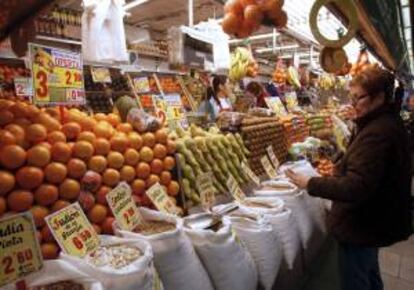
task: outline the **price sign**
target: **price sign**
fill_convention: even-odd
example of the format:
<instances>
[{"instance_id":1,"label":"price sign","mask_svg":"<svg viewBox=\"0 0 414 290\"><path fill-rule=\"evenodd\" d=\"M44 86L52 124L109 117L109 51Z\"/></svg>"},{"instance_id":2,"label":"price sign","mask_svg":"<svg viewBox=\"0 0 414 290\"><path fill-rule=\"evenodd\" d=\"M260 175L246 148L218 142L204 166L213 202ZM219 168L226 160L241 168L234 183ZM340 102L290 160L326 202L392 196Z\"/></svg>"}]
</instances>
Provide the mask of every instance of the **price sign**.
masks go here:
<instances>
[{"instance_id":1,"label":"price sign","mask_svg":"<svg viewBox=\"0 0 414 290\"><path fill-rule=\"evenodd\" d=\"M134 88L136 92L141 93L149 92L151 90L150 87L149 81L147 77L139 77L133 79Z\"/></svg>"},{"instance_id":2,"label":"price sign","mask_svg":"<svg viewBox=\"0 0 414 290\"><path fill-rule=\"evenodd\" d=\"M32 84L32 79L30 78L21 77L17 77L15 78L14 79L14 83L16 96L21 96L28 97L33 95Z\"/></svg>"},{"instance_id":3,"label":"price sign","mask_svg":"<svg viewBox=\"0 0 414 290\"><path fill-rule=\"evenodd\" d=\"M85 104L85 98L83 74L83 65L80 52L76 52L38 45L34 44L30 44L29 51L29 55L32 67L33 89L33 100L35 104L42 105L81 105Z\"/></svg>"},{"instance_id":4,"label":"price sign","mask_svg":"<svg viewBox=\"0 0 414 290\"><path fill-rule=\"evenodd\" d=\"M63 251L71 256L83 257L89 253L96 250L101 242L95 230L85 215L79 204L80 203L74 203L46 217L45 219L53 235Z\"/></svg>"},{"instance_id":5,"label":"price sign","mask_svg":"<svg viewBox=\"0 0 414 290\"><path fill-rule=\"evenodd\" d=\"M241 165L242 170L243 170L248 177L258 186L260 185L260 179L251 169L245 162L242 162Z\"/></svg>"},{"instance_id":6,"label":"price sign","mask_svg":"<svg viewBox=\"0 0 414 290\"><path fill-rule=\"evenodd\" d=\"M106 195L107 202L111 209L115 217L117 222L121 229L129 231L133 230L135 227L143 221L143 219L132 197L131 187L126 182L122 182L116 187Z\"/></svg>"},{"instance_id":7,"label":"price sign","mask_svg":"<svg viewBox=\"0 0 414 290\"><path fill-rule=\"evenodd\" d=\"M270 144L267 148L267 152L270 159L276 171L277 171L278 167L279 169L280 163L273 150L273 148Z\"/></svg>"},{"instance_id":8,"label":"price sign","mask_svg":"<svg viewBox=\"0 0 414 290\"><path fill-rule=\"evenodd\" d=\"M264 155L261 159L261 161L262 165L265 170L267 174L271 179L275 179L277 177L277 173L273 166L272 165L267 155Z\"/></svg>"},{"instance_id":9,"label":"price sign","mask_svg":"<svg viewBox=\"0 0 414 290\"><path fill-rule=\"evenodd\" d=\"M298 107L298 101L296 92L288 92L290 93L286 93L285 97L287 109L291 112L297 109Z\"/></svg>"},{"instance_id":10,"label":"price sign","mask_svg":"<svg viewBox=\"0 0 414 290\"><path fill-rule=\"evenodd\" d=\"M110 72L108 68L100 67L91 67L91 73L93 81L93 82L98 83L111 83L111 79Z\"/></svg>"},{"instance_id":11,"label":"price sign","mask_svg":"<svg viewBox=\"0 0 414 290\"><path fill-rule=\"evenodd\" d=\"M227 184L227 186L234 199L238 202L242 203L246 198L246 196L239 186L237 182L232 175L229 175L229 177L226 184Z\"/></svg>"},{"instance_id":12,"label":"price sign","mask_svg":"<svg viewBox=\"0 0 414 290\"><path fill-rule=\"evenodd\" d=\"M279 97L266 97L265 100L266 104L270 110L271 109L277 116L286 116L287 114L286 108L285 107L281 101Z\"/></svg>"},{"instance_id":13,"label":"price sign","mask_svg":"<svg viewBox=\"0 0 414 290\"><path fill-rule=\"evenodd\" d=\"M43 262L37 237L32 215L28 212L11 216L0 220L0 287L19 280L32 273L39 271L43 266Z\"/></svg>"},{"instance_id":14,"label":"price sign","mask_svg":"<svg viewBox=\"0 0 414 290\"><path fill-rule=\"evenodd\" d=\"M154 204L157 209L162 212L170 214L178 214L179 210L176 206L171 200L162 186L158 183L156 183L146 191L147 195Z\"/></svg>"},{"instance_id":15,"label":"price sign","mask_svg":"<svg viewBox=\"0 0 414 290\"><path fill-rule=\"evenodd\" d=\"M185 116L182 102L181 101L181 96L178 94L168 94L164 96L164 100L165 100L167 108L167 121L174 120L179 122L179 124L185 128L188 127L188 122Z\"/></svg>"},{"instance_id":16,"label":"price sign","mask_svg":"<svg viewBox=\"0 0 414 290\"><path fill-rule=\"evenodd\" d=\"M210 173L203 173L205 174L198 175L197 178L197 185L200 193L200 197L203 208L208 209L210 209L215 203L215 191L212 182L212 174Z\"/></svg>"}]
</instances>

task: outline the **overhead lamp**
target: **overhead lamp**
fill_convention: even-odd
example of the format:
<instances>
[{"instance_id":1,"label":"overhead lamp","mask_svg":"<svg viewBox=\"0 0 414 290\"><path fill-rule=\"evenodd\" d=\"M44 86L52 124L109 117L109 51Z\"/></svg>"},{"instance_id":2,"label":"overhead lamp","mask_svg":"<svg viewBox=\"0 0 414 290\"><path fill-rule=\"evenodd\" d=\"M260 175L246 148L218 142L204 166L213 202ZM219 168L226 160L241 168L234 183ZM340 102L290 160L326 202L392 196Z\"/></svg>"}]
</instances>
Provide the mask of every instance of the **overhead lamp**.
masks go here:
<instances>
[{"instance_id":1,"label":"overhead lamp","mask_svg":"<svg viewBox=\"0 0 414 290\"><path fill-rule=\"evenodd\" d=\"M274 33L270 33L257 35L249 37L246 39L233 39L228 42L231 44L240 43L245 41L248 40L248 41L259 40L270 38L280 35L280 33L276 33L278 32Z\"/></svg>"},{"instance_id":2,"label":"overhead lamp","mask_svg":"<svg viewBox=\"0 0 414 290\"><path fill-rule=\"evenodd\" d=\"M143 4L149 1L150 0L135 0L125 5L124 6L125 11L127 11L135 7Z\"/></svg>"},{"instance_id":3,"label":"overhead lamp","mask_svg":"<svg viewBox=\"0 0 414 290\"><path fill-rule=\"evenodd\" d=\"M300 46L296 44L294 45L290 45L277 47L265 48L260 48L255 50L256 53L261 53L270 52L278 50L287 50L291 49L300 48Z\"/></svg>"}]
</instances>

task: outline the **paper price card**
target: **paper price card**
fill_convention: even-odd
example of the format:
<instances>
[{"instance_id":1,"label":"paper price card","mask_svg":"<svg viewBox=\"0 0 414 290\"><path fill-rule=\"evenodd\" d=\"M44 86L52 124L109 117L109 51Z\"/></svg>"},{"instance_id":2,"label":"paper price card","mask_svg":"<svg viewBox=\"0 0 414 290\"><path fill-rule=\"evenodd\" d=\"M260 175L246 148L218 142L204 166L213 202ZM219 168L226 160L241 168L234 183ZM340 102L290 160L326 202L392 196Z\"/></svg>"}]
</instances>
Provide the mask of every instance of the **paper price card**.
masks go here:
<instances>
[{"instance_id":1,"label":"paper price card","mask_svg":"<svg viewBox=\"0 0 414 290\"><path fill-rule=\"evenodd\" d=\"M126 182L122 182L116 187L106 195L107 202L111 209L113 213L120 228L124 230L131 231L139 224L143 221L143 219L132 197L131 187Z\"/></svg>"},{"instance_id":2,"label":"paper price card","mask_svg":"<svg viewBox=\"0 0 414 290\"><path fill-rule=\"evenodd\" d=\"M14 83L16 96L21 96L28 97L33 95L32 84L32 79L30 78L21 77L17 77L15 78L14 79Z\"/></svg>"},{"instance_id":3,"label":"paper price card","mask_svg":"<svg viewBox=\"0 0 414 290\"><path fill-rule=\"evenodd\" d=\"M197 185L200 193L200 197L202 205L204 209L210 209L215 203L215 191L212 182L212 174L210 173L203 173L205 174L198 175L197 178Z\"/></svg>"},{"instance_id":4,"label":"paper price card","mask_svg":"<svg viewBox=\"0 0 414 290\"><path fill-rule=\"evenodd\" d=\"M269 109L270 109L278 116L286 116L287 114L286 108L285 107L281 101L279 97L266 97L265 100L265 102Z\"/></svg>"},{"instance_id":5,"label":"paper price card","mask_svg":"<svg viewBox=\"0 0 414 290\"><path fill-rule=\"evenodd\" d=\"M51 47L30 44L29 50L29 54L32 67L33 89L33 100L35 104L42 105L80 105L85 104L85 99L82 58L80 53Z\"/></svg>"},{"instance_id":6,"label":"paper price card","mask_svg":"<svg viewBox=\"0 0 414 290\"><path fill-rule=\"evenodd\" d=\"M159 211L170 214L178 214L179 210L176 206L171 200L162 186L158 183L156 183L146 191L147 196L149 197Z\"/></svg>"},{"instance_id":7,"label":"paper price card","mask_svg":"<svg viewBox=\"0 0 414 290\"><path fill-rule=\"evenodd\" d=\"M93 81L96 83L111 83L111 79L110 72L108 68L100 67L92 67L91 69L91 73Z\"/></svg>"},{"instance_id":8,"label":"paper price card","mask_svg":"<svg viewBox=\"0 0 414 290\"><path fill-rule=\"evenodd\" d=\"M241 165L242 170L243 170L248 177L258 186L260 185L260 179L251 169L245 162L242 162Z\"/></svg>"},{"instance_id":9,"label":"paper price card","mask_svg":"<svg viewBox=\"0 0 414 290\"><path fill-rule=\"evenodd\" d=\"M273 165L276 171L277 171L278 167L279 169L280 163L273 150L273 148L271 145L267 147L267 152L271 162L272 162Z\"/></svg>"},{"instance_id":10,"label":"paper price card","mask_svg":"<svg viewBox=\"0 0 414 290\"><path fill-rule=\"evenodd\" d=\"M264 155L261 159L261 161L262 165L265 170L267 174L271 179L275 179L277 177L277 173L275 169L273 167L267 155Z\"/></svg>"},{"instance_id":11,"label":"paper price card","mask_svg":"<svg viewBox=\"0 0 414 290\"><path fill-rule=\"evenodd\" d=\"M37 237L36 236L36 231L31 213L28 212L15 215L0 220L0 287L13 282L17 281L30 274L39 271L43 266L43 262Z\"/></svg>"},{"instance_id":12,"label":"paper price card","mask_svg":"<svg viewBox=\"0 0 414 290\"><path fill-rule=\"evenodd\" d=\"M229 175L229 177L226 184L227 184L227 186L234 199L238 202L242 203L246 198L246 196L239 186L237 182L232 175Z\"/></svg>"},{"instance_id":13,"label":"paper price card","mask_svg":"<svg viewBox=\"0 0 414 290\"><path fill-rule=\"evenodd\" d=\"M136 92L141 93L149 92L151 90L150 87L149 81L147 77L139 77L133 79L134 88Z\"/></svg>"},{"instance_id":14,"label":"paper price card","mask_svg":"<svg viewBox=\"0 0 414 290\"><path fill-rule=\"evenodd\" d=\"M71 256L83 257L89 253L95 251L98 247L100 243L99 237L78 203L74 203L46 217L45 219L53 235L63 251Z\"/></svg>"}]
</instances>

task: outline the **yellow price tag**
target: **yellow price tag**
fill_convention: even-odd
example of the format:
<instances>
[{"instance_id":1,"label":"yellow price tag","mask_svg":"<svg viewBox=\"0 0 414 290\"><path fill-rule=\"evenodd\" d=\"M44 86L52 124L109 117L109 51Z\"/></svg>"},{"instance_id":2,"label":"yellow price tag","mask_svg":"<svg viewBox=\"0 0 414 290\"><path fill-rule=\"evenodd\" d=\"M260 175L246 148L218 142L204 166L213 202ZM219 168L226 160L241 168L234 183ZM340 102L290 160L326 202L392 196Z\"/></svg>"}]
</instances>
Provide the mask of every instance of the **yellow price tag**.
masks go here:
<instances>
[{"instance_id":1,"label":"yellow price tag","mask_svg":"<svg viewBox=\"0 0 414 290\"><path fill-rule=\"evenodd\" d=\"M158 183L156 183L146 191L147 195L154 204L157 209L162 212L170 214L178 214L179 210L176 206L171 200L162 186Z\"/></svg>"},{"instance_id":2,"label":"yellow price tag","mask_svg":"<svg viewBox=\"0 0 414 290\"><path fill-rule=\"evenodd\" d=\"M132 192L130 186L126 182L122 182L116 187L106 195L107 202L113 213L117 222L121 229L131 231L139 224L143 221L143 219L132 197Z\"/></svg>"},{"instance_id":3,"label":"yellow price tag","mask_svg":"<svg viewBox=\"0 0 414 290\"><path fill-rule=\"evenodd\" d=\"M271 145L270 144L267 148L267 152L270 159L276 171L277 171L280 165L280 163L278 159L275 154Z\"/></svg>"},{"instance_id":4,"label":"yellow price tag","mask_svg":"<svg viewBox=\"0 0 414 290\"><path fill-rule=\"evenodd\" d=\"M111 79L110 72L108 68L100 67L91 67L91 72L92 78L95 83L111 83Z\"/></svg>"},{"instance_id":5,"label":"yellow price tag","mask_svg":"<svg viewBox=\"0 0 414 290\"><path fill-rule=\"evenodd\" d=\"M0 287L19 280L32 273L39 271L43 266L43 262L38 240L36 236L36 231L31 213L28 212L15 215L0 220Z\"/></svg>"},{"instance_id":6,"label":"yellow price tag","mask_svg":"<svg viewBox=\"0 0 414 290\"><path fill-rule=\"evenodd\" d=\"M241 167L242 169L249 178L258 186L260 185L260 179L251 169L245 162L242 162Z\"/></svg>"},{"instance_id":7,"label":"yellow price tag","mask_svg":"<svg viewBox=\"0 0 414 290\"><path fill-rule=\"evenodd\" d=\"M227 186L234 199L238 202L242 203L246 198L246 196L239 186L237 182L233 176L231 175L229 175L229 177L226 184L227 184Z\"/></svg>"},{"instance_id":8,"label":"yellow price tag","mask_svg":"<svg viewBox=\"0 0 414 290\"><path fill-rule=\"evenodd\" d=\"M275 179L277 176L276 170L275 170L271 164L271 163L267 155L265 155L261 158L261 162L263 167L267 174L271 179Z\"/></svg>"},{"instance_id":9,"label":"yellow price tag","mask_svg":"<svg viewBox=\"0 0 414 290\"><path fill-rule=\"evenodd\" d=\"M71 256L83 257L89 253L94 251L99 247L100 241L98 236L95 230L85 215L79 204L80 203L74 203L46 217L45 219L53 235L63 251Z\"/></svg>"},{"instance_id":10,"label":"yellow price tag","mask_svg":"<svg viewBox=\"0 0 414 290\"><path fill-rule=\"evenodd\" d=\"M203 208L207 210L211 208L215 203L215 191L212 182L212 174L210 173L203 173L205 174L198 175L197 178L197 185L200 193L200 197Z\"/></svg>"}]
</instances>

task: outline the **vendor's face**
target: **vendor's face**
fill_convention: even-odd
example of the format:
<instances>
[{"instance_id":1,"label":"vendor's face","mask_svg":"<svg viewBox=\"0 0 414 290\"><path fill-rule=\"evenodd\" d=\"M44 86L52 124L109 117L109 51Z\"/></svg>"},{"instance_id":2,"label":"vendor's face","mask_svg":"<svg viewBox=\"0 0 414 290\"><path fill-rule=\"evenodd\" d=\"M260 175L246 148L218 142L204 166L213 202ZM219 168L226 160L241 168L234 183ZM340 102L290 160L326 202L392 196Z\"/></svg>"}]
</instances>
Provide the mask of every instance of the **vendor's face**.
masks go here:
<instances>
[{"instance_id":1,"label":"vendor's face","mask_svg":"<svg viewBox=\"0 0 414 290\"><path fill-rule=\"evenodd\" d=\"M350 86L350 100L355 110L356 114L356 118L360 118L364 116L373 111L379 107L384 103L384 95L375 96L375 97L371 96L360 86Z\"/></svg>"}]
</instances>

